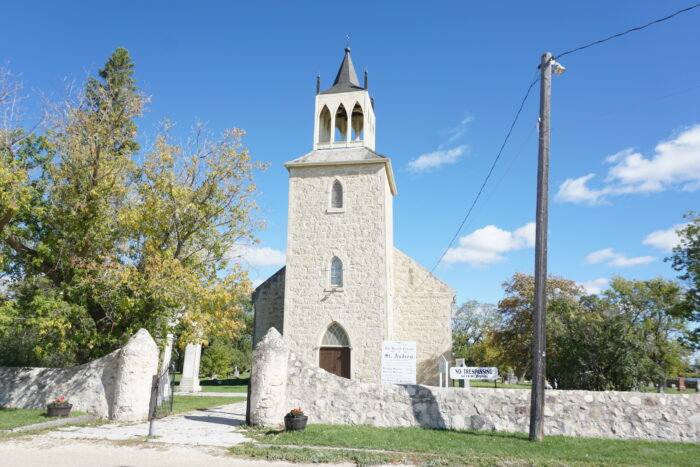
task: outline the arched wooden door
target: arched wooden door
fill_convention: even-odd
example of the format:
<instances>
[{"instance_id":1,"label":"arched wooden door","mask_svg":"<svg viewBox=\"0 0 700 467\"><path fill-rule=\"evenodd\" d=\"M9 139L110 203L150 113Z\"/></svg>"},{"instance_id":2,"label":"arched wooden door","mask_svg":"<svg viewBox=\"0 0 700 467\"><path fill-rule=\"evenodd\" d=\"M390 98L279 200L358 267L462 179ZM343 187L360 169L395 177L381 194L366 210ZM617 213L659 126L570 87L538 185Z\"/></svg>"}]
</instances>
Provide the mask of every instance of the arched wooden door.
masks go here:
<instances>
[{"instance_id":1,"label":"arched wooden door","mask_svg":"<svg viewBox=\"0 0 700 467\"><path fill-rule=\"evenodd\" d=\"M344 377L350 379L351 375L351 350L348 337L346 333L338 323L332 323L327 330L323 338L319 354L319 367L338 376Z\"/></svg>"}]
</instances>

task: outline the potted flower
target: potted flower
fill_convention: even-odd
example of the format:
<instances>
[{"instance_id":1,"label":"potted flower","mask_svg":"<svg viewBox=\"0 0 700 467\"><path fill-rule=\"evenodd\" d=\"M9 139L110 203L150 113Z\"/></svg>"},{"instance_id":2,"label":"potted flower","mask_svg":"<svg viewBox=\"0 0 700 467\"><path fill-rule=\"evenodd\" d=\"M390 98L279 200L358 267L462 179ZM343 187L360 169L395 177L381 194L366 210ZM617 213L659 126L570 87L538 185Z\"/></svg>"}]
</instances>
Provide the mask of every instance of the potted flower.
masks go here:
<instances>
[{"instance_id":1,"label":"potted flower","mask_svg":"<svg viewBox=\"0 0 700 467\"><path fill-rule=\"evenodd\" d=\"M285 429L288 431L301 430L305 429L307 423L308 417L306 416L301 408L293 408L289 413L285 415L284 419L285 423Z\"/></svg>"},{"instance_id":2,"label":"potted flower","mask_svg":"<svg viewBox=\"0 0 700 467\"><path fill-rule=\"evenodd\" d=\"M71 410L72 406L64 397L58 397L57 399L47 404L48 417L55 417L68 416Z\"/></svg>"}]
</instances>

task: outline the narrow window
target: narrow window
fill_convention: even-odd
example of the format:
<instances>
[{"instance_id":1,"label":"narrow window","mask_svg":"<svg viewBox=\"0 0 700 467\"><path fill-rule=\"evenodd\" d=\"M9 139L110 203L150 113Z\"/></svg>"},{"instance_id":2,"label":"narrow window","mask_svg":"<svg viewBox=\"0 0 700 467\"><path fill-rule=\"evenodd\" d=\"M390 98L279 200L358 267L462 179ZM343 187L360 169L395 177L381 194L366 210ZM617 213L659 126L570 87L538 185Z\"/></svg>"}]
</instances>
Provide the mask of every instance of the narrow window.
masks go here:
<instances>
[{"instance_id":1,"label":"narrow window","mask_svg":"<svg viewBox=\"0 0 700 467\"><path fill-rule=\"evenodd\" d=\"M342 263L340 259L334 256L331 263L331 286L339 287L343 287L343 268Z\"/></svg>"},{"instance_id":2,"label":"narrow window","mask_svg":"<svg viewBox=\"0 0 700 467\"><path fill-rule=\"evenodd\" d=\"M333 184L332 188L331 199L331 207L334 208L338 208L338 209L343 207L343 188L341 183L337 179Z\"/></svg>"}]
</instances>

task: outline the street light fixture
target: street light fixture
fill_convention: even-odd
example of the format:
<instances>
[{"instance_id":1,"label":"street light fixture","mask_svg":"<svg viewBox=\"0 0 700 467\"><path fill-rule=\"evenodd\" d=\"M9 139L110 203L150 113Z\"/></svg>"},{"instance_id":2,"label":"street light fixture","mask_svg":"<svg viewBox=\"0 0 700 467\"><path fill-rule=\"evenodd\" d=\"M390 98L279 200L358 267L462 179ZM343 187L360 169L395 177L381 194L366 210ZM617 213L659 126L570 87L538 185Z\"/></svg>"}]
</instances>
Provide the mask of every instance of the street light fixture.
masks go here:
<instances>
[{"instance_id":1,"label":"street light fixture","mask_svg":"<svg viewBox=\"0 0 700 467\"><path fill-rule=\"evenodd\" d=\"M552 73L555 74L559 75L564 73L566 69L563 65L559 64L556 60L552 59L552 63L551 68Z\"/></svg>"}]
</instances>

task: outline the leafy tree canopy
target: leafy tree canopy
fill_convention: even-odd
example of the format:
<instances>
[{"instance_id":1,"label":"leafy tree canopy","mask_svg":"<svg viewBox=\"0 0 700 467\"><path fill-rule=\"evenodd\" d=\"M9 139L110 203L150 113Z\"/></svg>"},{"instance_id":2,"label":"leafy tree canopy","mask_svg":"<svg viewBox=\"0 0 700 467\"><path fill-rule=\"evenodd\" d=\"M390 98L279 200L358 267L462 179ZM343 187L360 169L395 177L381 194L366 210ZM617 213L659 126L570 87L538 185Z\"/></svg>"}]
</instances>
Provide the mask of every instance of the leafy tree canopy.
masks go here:
<instances>
[{"instance_id":1,"label":"leafy tree canopy","mask_svg":"<svg viewBox=\"0 0 700 467\"><path fill-rule=\"evenodd\" d=\"M68 364L90 360L116 348L143 326L155 336L163 336L179 322L184 339L194 341L203 335L236 337L242 328L243 306L251 288L246 272L230 257L236 243L254 241L254 232L259 226L253 219L253 172L265 165L254 162L242 144L243 130L231 129L214 139L198 124L190 141L182 145L171 136L171 124L165 122L156 138L143 153L137 140L137 122L147 101L135 83L134 66L126 49L118 48L79 94L51 107L43 133L24 129L21 121L6 118L0 133L0 266L4 279L4 293L0 294L0 342L11 347L17 364ZM16 115L19 89L4 72L0 76L0 107L4 115Z\"/></svg>"}]
</instances>

